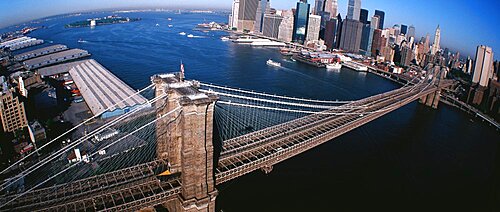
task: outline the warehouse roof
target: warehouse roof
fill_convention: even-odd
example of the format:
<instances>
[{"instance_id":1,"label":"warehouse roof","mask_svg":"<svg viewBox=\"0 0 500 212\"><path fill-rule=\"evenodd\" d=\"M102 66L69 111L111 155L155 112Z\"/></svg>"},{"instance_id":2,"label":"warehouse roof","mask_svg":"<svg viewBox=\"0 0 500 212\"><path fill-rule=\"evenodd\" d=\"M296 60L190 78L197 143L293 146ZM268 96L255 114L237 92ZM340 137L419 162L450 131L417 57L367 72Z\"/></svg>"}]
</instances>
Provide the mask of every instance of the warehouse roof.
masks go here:
<instances>
[{"instance_id":1,"label":"warehouse roof","mask_svg":"<svg viewBox=\"0 0 500 212\"><path fill-rule=\"evenodd\" d=\"M43 77L50 76L64 73L68 73L70 70L70 69L83 62L85 62L85 60L83 61L77 61L73 62L65 63L58 65L51 66L39 69L36 71Z\"/></svg>"},{"instance_id":2,"label":"warehouse roof","mask_svg":"<svg viewBox=\"0 0 500 212\"><path fill-rule=\"evenodd\" d=\"M39 55L40 57L40 54L48 54L45 52L53 52L65 50L67 49L67 46L58 44L56 45L54 45L42 48L37 49L16 55L14 57L17 59L22 59L26 57L31 57L31 55Z\"/></svg>"},{"instance_id":3,"label":"warehouse roof","mask_svg":"<svg viewBox=\"0 0 500 212\"><path fill-rule=\"evenodd\" d=\"M52 60L59 59L70 56L75 55L82 53L87 55L88 53L87 51L79 49L71 49L69 50L68 50L51 54L39 57L24 61L24 64L28 66L33 66L38 64L42 64Z\"/></svg>"},{"instance_id":4,"label":"warehouse roof","mask_svg":"<svg viewBox=\"0 0 500 212\"><path fill-rule=\"evenodd\" d=\"M147 99L140 95L136 95L130 98L127 98L137 93L135 91L93 59L88 59L72 68L69 72L80 91L87 104L94 115L107 111L113 111L117 109L123 109L147 103Z\"/></svg>"}]
</instances>

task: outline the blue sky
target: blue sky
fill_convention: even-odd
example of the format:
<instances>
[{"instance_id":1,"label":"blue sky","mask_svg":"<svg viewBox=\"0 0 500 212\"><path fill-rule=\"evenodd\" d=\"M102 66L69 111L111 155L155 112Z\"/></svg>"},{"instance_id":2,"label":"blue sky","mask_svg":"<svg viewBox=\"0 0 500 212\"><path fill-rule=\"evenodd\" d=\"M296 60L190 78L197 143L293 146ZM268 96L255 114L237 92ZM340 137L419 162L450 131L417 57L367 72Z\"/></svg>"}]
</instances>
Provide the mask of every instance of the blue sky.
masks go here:
<instances>
[{"instance_id":1,"label":"blue sky","mask_svg":"<svg viewBox=\"0 0 500 212\"><path fill-rule=\"evenodd\" d=\"M442 38L442 45L469 55L473 56L477 45L490 45L496 53L495 58L500 58L500 29L499 25L500 19L500 0L405 0L401 1L391 0L362 0L362 8L369 9L371 17L375 9L386 11L385 26L390 26L401 23L415 26L418 38L428 32L433 37L436 26L440 23ZM0 0L0 27L5 27L14 24L38 18L59 14L100 9L123 8L149 8L153 7L172 8L230 8L232 0ZM272 7L279 9L289 9L295 6L296 0L270 0ZM347 6L347 0L338 0L339 12L345 17ZM312 5L314 0L308 0Z\"/></svg>"}]
</instances>

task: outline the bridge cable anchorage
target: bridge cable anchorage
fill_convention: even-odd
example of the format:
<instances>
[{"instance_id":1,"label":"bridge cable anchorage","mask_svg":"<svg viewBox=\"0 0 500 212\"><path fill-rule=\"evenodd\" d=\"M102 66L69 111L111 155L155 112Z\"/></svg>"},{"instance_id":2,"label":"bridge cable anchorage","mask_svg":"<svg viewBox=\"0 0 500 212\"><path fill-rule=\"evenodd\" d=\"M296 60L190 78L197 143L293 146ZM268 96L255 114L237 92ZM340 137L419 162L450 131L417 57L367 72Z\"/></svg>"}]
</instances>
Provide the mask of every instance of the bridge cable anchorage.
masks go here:
<instances>
[{"instance_id":1,"label":"bridge cable anchorage","mask_svg":"<svg viewBox=\"0 0 500 212\"><path fill-rule=\"evenodd\" d=\"M200 85L208 87L213 88L231 91L249 94L257 95L275 98L282 99L292 100L296 101L311 102L317 103L334 104L344 104L352 102L353 101L338 101L320 100L308 99L292 97L276 95L272 94L263 93L252 91L245 90L237 88L233 88L205 83L200 82Z\"/></svg>"},{"instance_id":2,"label":"bridge cable anchorage","mask_svg":"<svg viewBox=\"0 0 500 212\"><path fill-rule=\"evenodd\" d=\"M178 105L178 107L162 115L157 117L153 120L146 124L145 124L131 132L120 138L112 142L101 148L97 151L89 155L89 157L92 157L99 153L100 150L104 150L129 137L145 128L170 115L175 112L180 111L178 110L182 111L182 107ZM3 203L0 206L0 208L2 208L14 201L20 197L23 196L32 191L38 187L46 183L65 172L75 167L85 161L82 160L75 163L61 171L52 175L47 179L34 186L28 190ZM174 122L172 121L167 124Z\"/></svg>"},{"instance_id":3,"label":"bridge cable anchorage","mask_svg":"<svg viewBox=\"0 0 500 212\"><path fill-rule=\"evenodd\" d=\"M131 98L140 94L148 89L152 88L155 85L153 84L150 85L140 90L128 97L112 105L101 112L85 120L81 123L77 125L65 132L48 142L41 146L37 148L37 150L30 153L24 157L14 163L0 172L0 174L4 174L4 173L22 162L29 157L32 156L39 151L43 149L54 142L78 128L98 117L104 113L112 108L116 107L119 104Z\"/></svg>"},{"instance_id":4,"label":"bridge cable anchorage","mask_svg":"<svg viewBox=\"0 0 500 212\"><path fill-rule=\"evenodd\" d=\"M0 186L0 191L2 191L18 181L29 174L45 165L51 161L63 155L67 151L72 149L78 145L89 139L95 135L102 132L112 126L124 120L134 114L148 107L145 105L141 105L111 121L99 127L93 131L81 137L75 141L64 147L47 157L42 159L32 166L22 171L21 173L14 177L15 179L11 181L7 181L3 182ZM149 101L153 103L167 96L167 94L163 94L156 97Z\"/></svg>"}]
</instances>

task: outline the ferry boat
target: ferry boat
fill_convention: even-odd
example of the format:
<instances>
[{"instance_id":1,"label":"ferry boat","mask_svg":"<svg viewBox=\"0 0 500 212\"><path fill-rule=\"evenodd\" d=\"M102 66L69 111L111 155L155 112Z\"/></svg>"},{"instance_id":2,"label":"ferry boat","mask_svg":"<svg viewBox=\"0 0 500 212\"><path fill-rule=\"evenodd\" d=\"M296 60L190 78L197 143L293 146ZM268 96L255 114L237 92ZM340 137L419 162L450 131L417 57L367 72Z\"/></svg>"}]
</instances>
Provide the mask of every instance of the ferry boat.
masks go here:
<instances>
[{"instance_id":1,"label":"ferry boat","mask_svg":"<svg viewBox=\"0 0 500 212\"><path fill-rule=\"evenodd\" d=\"M276 62L270 59L265 63L270 66L281 67L281 63Z\"/></svg>"},{"instance_id":2,"label":"ferry boat","mask_svg":"<svg viewBox=\"0 0 500 212\"><path fill-rule=\"evenodd\" d=\"M334 62L336 63L331 63L326 65L326 69L331 70L339 70L343 67L342 66L340 63Z\"/></svg>"},{"instance_id":3,"label":"ferry boat","mask_svg":"<svg viewBox=\"0 0 500 212\"><path fill-rule=\"evenodd\" d=\"M185 36L187 34L184 32L180 32L179 35Z\"/></svg>"}]
</instances>

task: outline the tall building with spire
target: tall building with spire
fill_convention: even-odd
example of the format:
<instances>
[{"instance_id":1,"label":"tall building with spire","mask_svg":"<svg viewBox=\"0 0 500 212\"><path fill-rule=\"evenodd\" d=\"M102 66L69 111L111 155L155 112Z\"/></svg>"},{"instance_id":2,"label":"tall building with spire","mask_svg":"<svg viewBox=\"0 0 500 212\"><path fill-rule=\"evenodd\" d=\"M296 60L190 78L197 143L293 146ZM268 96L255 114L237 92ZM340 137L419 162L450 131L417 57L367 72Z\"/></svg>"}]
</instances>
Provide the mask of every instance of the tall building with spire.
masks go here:
<instances>
[{"instance_id":1,"label":"tall building with spire","mask_svg":"<svg viewBox=\"0 0 500 212\"><path fill-rule=\"evenodd\" d=\"M433 43L431 51L431 54L434 55L440 50L440 28L438 24L435 34L434 43Z\"/></svg>"},{"instance_id":2,"label":"tall building with spire","mask_svg":"<svg viewBox=\"0 0 500 212\"><path fill-rule=\"evenodd\" d=\"M331 19L336 17L338 13L338 8L337 10L338 5L337 0L325 0L324 7L324 11L329 13L330 15L330 19Z\"/></svg>"},{"instance_id":3,"label":"tall building with spire","mask_svg":"<svg viewBox=\"0 0 500 212\"><path fill-rule=\"evenodd\" d=\"M348 0L348 6L347 19L355 20L359 21L360 19L361 1L362 0Z\"/></svg>"}]
</instances>

